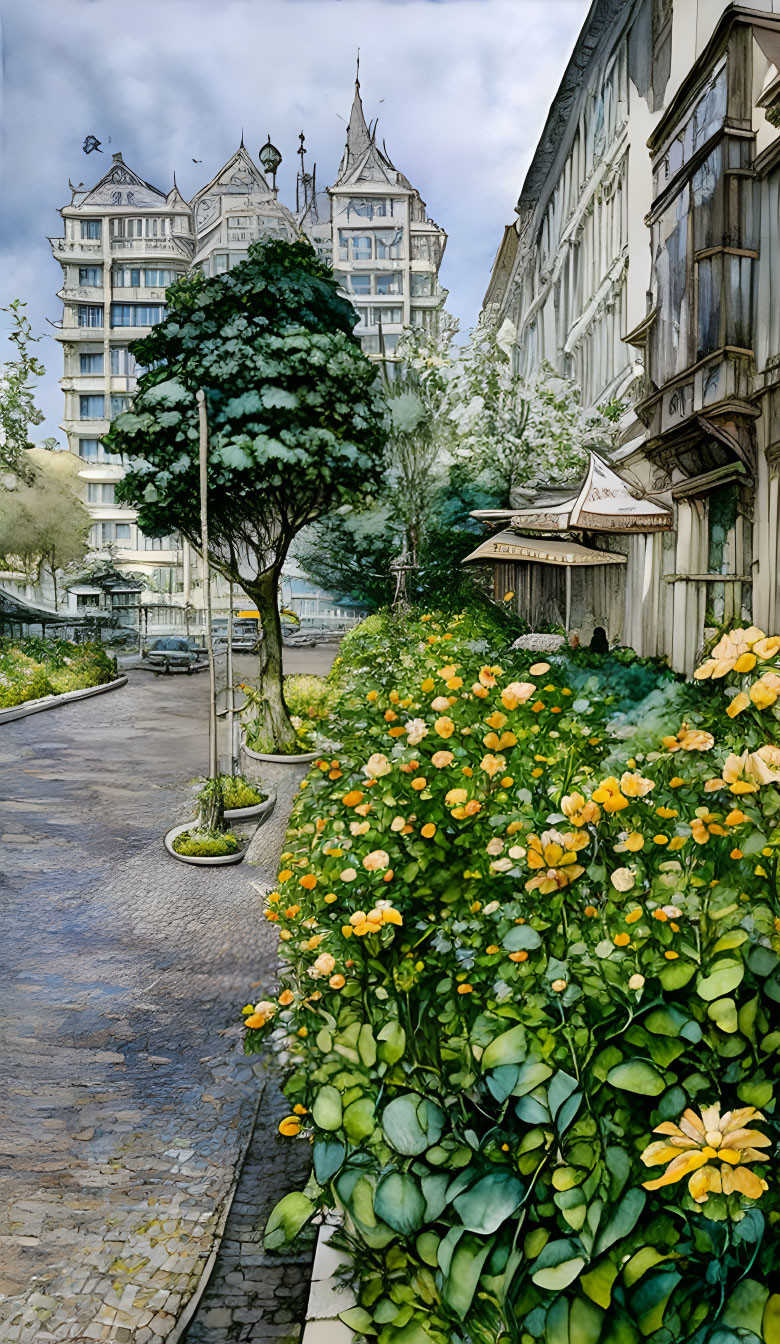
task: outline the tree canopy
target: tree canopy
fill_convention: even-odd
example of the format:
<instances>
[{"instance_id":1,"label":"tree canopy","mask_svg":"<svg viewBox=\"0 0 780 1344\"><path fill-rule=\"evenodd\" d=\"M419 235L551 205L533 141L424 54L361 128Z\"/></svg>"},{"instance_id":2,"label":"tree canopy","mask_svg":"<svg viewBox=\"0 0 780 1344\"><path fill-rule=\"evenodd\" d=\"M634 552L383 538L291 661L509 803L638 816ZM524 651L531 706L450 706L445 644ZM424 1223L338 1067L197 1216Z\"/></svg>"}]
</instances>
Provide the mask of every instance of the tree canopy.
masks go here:
<instances>
[{"instance_id":1,"label":"tree canopy","mask_svg":"<svg viewBox=\"0 0 780 1344\"><path fill-rule=\"evenodd\" d=\"M0 556L38 582L44 569L48 569L54 586L55 604L57 600L57 573L85 557L88 547L88 536L91 518L77 493L79 463L72 454L35 447L27 452L13 489L0 492Z\"/></svg>"},{"instance_id":2,"label":"tree canopy","mask_svg":"<svg viewBox=\"0 0 780 1344\"><path fill-rule=\"evenodd\" d=\"M381 480L385 433L383 408L375 370L352 333L357 315L339 293L331 272L306 241L250 244L248 259L226 274L210 279L197 272L168 289L168 318L130 349L146 371L139 380L132 409L118 418L105 440L111 451L128 455L131 466L116 495L137 509L139 524L146 533L161 535L178 529L196 548L200 545L197 390L205 391L209 428L208 475L210 560L217 570L237 583L258 604L265 634L260 674L269 706L268 730L281 745L292 733L282 700L277 590L279 573L294 535L306 524L372 490Z\"/></svg>"}]
</instances>

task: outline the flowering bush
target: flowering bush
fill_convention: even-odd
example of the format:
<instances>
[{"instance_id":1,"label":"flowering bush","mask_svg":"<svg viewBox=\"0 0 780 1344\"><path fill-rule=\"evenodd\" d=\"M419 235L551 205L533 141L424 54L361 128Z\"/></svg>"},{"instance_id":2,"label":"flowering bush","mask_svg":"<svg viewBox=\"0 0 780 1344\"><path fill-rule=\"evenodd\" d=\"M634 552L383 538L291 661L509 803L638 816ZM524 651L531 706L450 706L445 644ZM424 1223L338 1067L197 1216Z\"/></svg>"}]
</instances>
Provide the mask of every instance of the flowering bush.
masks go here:
<instances>
[{"instance_id":1,"label":"flowering bush","mask_svg":"<svg viewBox=\"0 0 780 1344\"><path fill-rule=\"evenodd\" d=\"M267 896L265 916L278 927L284 971L277 995L245 1008L247 1051L266 1049L269 1032L281 1037L295 1062L285 1088L291 1110L279 1129L313 1143L313 1174L306 1191L288 1194L270 1216L265 1244L279 1247L323 1206L339 1208L354 1261L359 1305L343 1315L354 1330L388 1344L513 1340L550 1344L733 1343L780 1338L776 1089L780 1076L780 907L777 888L780 751L769 741L776 712L753 697L744 716L724 707L719 672L690 693L690 718L667 723L650 749L616 760L604 702L572 691L567 666L493 649L494 629L464 617L371 618L346 641L332 677L339 693L331 729L340 749L314 763L294 809L276 890ZM773 643L752 630L731 636L738 651L724 678L749 676L740 644L766 649Z\"/></svg>"}]
</instances>

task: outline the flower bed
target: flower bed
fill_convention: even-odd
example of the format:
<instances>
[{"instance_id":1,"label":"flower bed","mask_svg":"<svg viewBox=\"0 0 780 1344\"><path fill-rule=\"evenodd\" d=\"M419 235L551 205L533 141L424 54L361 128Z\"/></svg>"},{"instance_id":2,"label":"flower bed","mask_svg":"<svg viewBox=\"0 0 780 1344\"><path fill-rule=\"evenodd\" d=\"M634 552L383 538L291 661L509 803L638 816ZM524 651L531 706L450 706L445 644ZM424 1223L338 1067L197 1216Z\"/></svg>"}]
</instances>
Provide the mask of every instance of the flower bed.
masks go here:
<instances>
[{"instance_id":1,"label":"flower bed","mask_svg":"<svg viewBox=\"0 0 780 1344\"><path fill-rule=\"evenodd\" d=\"M101 645L93 643L76 644L60 639L48 641L38 638L29 638L16 641L7 639L0 640L0 709L7 709L38 698L102 685L117 677L116 659L106 653Z\"/></svg>"},{"instance_id":2,"label":"flower bed","mask_svg":"<svg viewBox=\"0 0 780 1344\"><path fill-rule=\"evenodd\" d=\"M245 1009L247 1051L262 1050L273 1032L293 1055L282 1133L313 1140L313 1176L306 1190L285 1196L267 1222L266 1246L279 1247L324 1206L341 1209L360 1302L343 1316L355 1330L389 1344L514 1340L552 1344L701 1344L780 1339L776 1087L780 1078L780 906L777 889L780 748L771 744L780 714L780 642L752 629L723 638L699 673L700 685L664 691L674 717L640 753L628 740L618 766L604 698L572 690L576 665L490 651L495 631L469 617L371 619L345 642L335 670L337 753L317 762L302 785L266 917L279 927L284 970L279 993Z\"/></svg>"}]
</instances>

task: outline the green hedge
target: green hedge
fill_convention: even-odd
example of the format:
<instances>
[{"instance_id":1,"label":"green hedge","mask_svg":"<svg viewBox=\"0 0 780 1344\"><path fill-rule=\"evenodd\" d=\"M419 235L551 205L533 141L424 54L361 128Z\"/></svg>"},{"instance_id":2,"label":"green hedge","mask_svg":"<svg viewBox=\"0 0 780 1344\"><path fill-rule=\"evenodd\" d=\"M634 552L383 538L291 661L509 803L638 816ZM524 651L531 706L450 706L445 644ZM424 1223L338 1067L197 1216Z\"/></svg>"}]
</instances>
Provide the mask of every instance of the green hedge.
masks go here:
<instances>
[{"instance_id":1,"label":"green hedge","mask_svg":"<svg viewBox=\"0 0 780 1344\"><path fill-rule=\"evenodd\" d=\"M46 641L38 637L15 641L8 639L0 640L0 709L13 707L37 698L102 685L117 676L116 659L106 653L102 646L94 643L76 644L63 640Z\"/></svg>"}]
</instances>

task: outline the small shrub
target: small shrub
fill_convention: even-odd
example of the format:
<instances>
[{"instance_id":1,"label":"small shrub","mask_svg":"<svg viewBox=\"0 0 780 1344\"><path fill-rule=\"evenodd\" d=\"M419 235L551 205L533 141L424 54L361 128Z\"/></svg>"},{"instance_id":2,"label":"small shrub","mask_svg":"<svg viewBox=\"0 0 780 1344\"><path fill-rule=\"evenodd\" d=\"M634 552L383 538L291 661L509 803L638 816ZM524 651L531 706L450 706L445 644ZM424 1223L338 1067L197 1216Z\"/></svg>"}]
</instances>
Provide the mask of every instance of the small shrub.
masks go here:
<instances>
[{"instance_id":1,"label":"small shrub","mask_svg":"<svg viewBox=\"0 0 780 1344\"><path fill-rule=\"evenodd\" d=\"M325 678L310 674L298 674L284 678L284 698L291 716L304 720L308 719L323 723L329 719L334 698L334 691Z\"/></svg>"},{"instance_id":2,"label":"small shrub","mask_svg":"<svg viewBox=\"0 0 780 1344\"><path fill-rule=\"evenodd\" d=\"M185 831L173 839L172 846L177 853L192 857L216 857L237 853L241 847L240 840L230 833L223 834Z\"/></svg>"}]
</instances>

